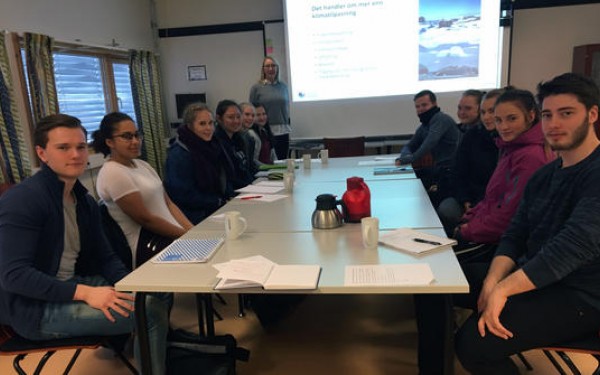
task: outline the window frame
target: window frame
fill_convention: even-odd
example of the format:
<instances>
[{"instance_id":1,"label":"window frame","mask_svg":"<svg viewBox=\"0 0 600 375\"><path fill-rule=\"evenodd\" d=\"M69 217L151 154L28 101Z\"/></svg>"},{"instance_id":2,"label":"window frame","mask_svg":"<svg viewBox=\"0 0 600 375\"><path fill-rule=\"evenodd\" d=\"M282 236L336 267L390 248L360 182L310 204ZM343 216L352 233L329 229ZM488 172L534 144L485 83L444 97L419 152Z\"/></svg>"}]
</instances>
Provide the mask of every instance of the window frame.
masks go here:
<instances>
[{"instance_id":1,"label":"window frame","mask_svg":"<svg viewBox=\"0 0 600 375\"><path fill-rule=\"evenodd\" d=\"M104 112L108 113L120 110L114 73L113 64L122 64L129 65L129 55L128 51L109 47L100 47L64 42L54 41L52 49L52 54L65 54L89 57L98 58L100 62L100 71L105 105ZM27 97L27 105L32 106ZM23 39L21 38L21 48L23 48ZM23 64L23 71L25 72L26 68ZM60 103L57 103L60 112ZM26 88L27 92L29 92L29 87ZM29 111L31 114L31 107Z\"/></svg>"}]
</instances>

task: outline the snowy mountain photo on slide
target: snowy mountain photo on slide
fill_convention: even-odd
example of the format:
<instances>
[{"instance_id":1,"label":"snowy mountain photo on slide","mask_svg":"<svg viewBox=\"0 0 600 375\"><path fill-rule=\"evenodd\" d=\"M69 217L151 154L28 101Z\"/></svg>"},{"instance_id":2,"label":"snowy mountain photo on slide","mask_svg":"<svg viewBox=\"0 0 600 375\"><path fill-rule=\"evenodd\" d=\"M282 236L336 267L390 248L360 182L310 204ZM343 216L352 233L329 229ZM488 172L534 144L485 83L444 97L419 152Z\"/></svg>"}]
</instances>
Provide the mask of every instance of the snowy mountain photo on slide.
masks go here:
<instances>
[{"instance_id":1,"label":"snowy mountain photo on slide","mask_svg":"<svg viewBox=\"0 0 600 375\"><path fill-rule=\"evenodd\" d=\"M420 0L419 7L419 81L453 78L468 77L477 77L479 73L480 29L481 0L452 0L452 6L448 6L448 0Z\"/></svg>"}]
</instances>

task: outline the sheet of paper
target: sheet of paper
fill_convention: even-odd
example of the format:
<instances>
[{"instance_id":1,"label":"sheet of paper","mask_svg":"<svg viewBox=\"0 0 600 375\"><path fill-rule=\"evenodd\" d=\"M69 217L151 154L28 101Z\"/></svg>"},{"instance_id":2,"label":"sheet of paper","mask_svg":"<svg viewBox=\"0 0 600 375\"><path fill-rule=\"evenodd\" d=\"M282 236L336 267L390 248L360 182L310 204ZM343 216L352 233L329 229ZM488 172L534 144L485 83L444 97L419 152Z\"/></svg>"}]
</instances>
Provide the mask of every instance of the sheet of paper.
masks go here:
<instances>
[{"instance_id":1,"label":"sheet of paper","mask_svg":"<svg viewBox=\"0 0 600 375\"><path fill-rule=\"evenodd\" d=\"M366 265L346 266L344 285L351 287L386 286L419 285L429 285L434 279L433 274L429 265L425 263L417 264L381 265Z\"/></svg>"},{"instance_id":2,"label":"sheet of paper","mask_svg":"<svg viewBox=\"0 0 600 375\"><path fill-rule=\"evenodd\" d=\"M275 194L266 194L262 195L250 194L241 194L237 196L236 195L235 199L252 202L271 202L279 200L287 197L287 195Z\"/></svg>"},{"instance_id":3,"label":"sheet of paper","mask_svg":"<svg viewBox=\"0 0 600 375\"><path fill-rule=\"evenodd\" d=\"M272 262L240 260L232 260L218 273L217 277L230 280L243 280L258 283L262 285L267 279L274 265Z\"/></svg>"},{"instance_id":4,"label":"sheet of paper","mask_svg":"<svg viewBox=\"0 0 600 375\"><path fill-rule=\"evenodd\" d=\"M393 166L395 163L395 159L393 160L385 159L383 160L366 160L360 161L358 162L358 166L375 166L382 165Z\"/></svg>"},{"instance_id":5,"label":"sheet of paper","mask_svg":"<svg viewBox=\"0 0 600 375\"><path fill-rule=\"evenodd\" d=\"M379 161L382 160L386 160L394 162L397 157L398 156L377 156L376 155L375 160Z\"/></svg>"},{"instance_id":6,"label":"sheet of paper","mask_svg":"<svg viewBox=\"0 0 600 375\"><path fill-rule=\"evenodd\" d=\"M261 181L256 184L258 186L266 186L279 187L283 188L284 186L284 185L283 181L273 181L267 180L265 181Z\"/></svg>"},{"instance_id":7,"label":"sheet of paper","mask_svg":"<svg viewBox=\"0 0 600 375\"><path fill-rule=\"evenodd\" d=\"M275 186L253 185L246 185L248 186L235 190L235 191L240 193L259 194L274 194L279 192L283 190L283 186Z\"/></svg>"},{"instance_id":8,"label":"sheet of paper","mask_svg":"<svg viewBox=\"0 0 600 375\"><path fill-rule=\"evenodd\" d=\"M437 236L408 228L400 228L393 231L384 233L380 235L379 242L385 245L408 252L418 254L438 249L442 247L456 244L456 240L444 237Z\"/></svg>"},{"instance_id":9,"label":"sheet of paper","mask_svg":"<svg viewBox=\"0 0 600 375\"><path fill-rule=\"evenodd\" d=\"M317 288L321 267L318 265L275 265L264 285L264 289L269 290L313 290Z\"/></svg>"}]
</instances>

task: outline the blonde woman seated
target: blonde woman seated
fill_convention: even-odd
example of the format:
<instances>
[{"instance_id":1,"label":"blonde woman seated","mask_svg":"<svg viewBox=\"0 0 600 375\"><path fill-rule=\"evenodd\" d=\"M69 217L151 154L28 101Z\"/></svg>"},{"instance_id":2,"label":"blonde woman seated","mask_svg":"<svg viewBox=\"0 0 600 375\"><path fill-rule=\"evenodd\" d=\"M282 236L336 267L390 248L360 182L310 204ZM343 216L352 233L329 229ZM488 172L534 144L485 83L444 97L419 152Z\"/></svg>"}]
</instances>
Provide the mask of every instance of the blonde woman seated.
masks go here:
<instances>
[{"instance_id":1,"label":"blonde woman seated","mask_svg":"<svg viewBox=\"0 0 600 375\"><path fill-rule=\"evenodd\" d=\"M214 137L215 127L212 113L204 103L190 104L184 112L182 125L177 129L177 136L168 149L164 185L169 195L193 223L198 223L207 217L226 203L228 199L232 198L235 194L227 180L224 161L225 157L218 142Z\"/></svg>"},{"instance_id":2,"label":"blonde woman seated","mask_svg":"<svg viewBox=\"0 0 600 375\"><path fill-rule=\"evenodd\" d=\"M101 122L100 127L93 135L93 148L109 157L100 170L97 179L97 193L106 205L110 214L122 229L133 252L133 265L140 265L190 229L193 225L170 199L164 190L161 180L156 172L147 162L140 160L142 136L131 117L123 113L116 112L105 115Z\"/></svg>"}]
</instances>

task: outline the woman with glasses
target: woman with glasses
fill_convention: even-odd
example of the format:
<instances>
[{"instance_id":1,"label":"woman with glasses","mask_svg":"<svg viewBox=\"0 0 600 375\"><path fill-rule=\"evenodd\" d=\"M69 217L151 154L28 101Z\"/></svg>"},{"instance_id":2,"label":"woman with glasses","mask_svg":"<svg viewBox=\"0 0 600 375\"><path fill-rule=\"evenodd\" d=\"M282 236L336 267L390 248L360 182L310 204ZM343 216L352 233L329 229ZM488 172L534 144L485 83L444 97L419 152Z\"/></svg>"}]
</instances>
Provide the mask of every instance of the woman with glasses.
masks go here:
<instances>
[{"instance_id":1,"label":"woman with glasses","mask_svg":"<svg viewBox=\"0 0 600 375\"><path fill-rule=\"evenodd\" d=\"M223 161L223 154L218 142L214 137L215 127L212 113L204 103L190 104L184 111L182 124L177 130L177 136L170 146L168 151L166 165L165 186L167 193L193 223L198 223L222 206L227 200L233 196L233 191L227 184L226 173Z\"/></svg>"},{"instance_id":2,"label":"woman with glasses","mask_svg":"<svg viewBox=\"0 0 600 375\"><path fill-rule=\"evenodd\" d=\"M289 93L287 85L280 81L279 72L279 65L275 59L270 56L266 56L263 61L259 82L252 86L249 95L249 103L263 103L270 122L270 127L274 135L274 146L278 159L286 159L288 156L289 142L289 135L291 131L289 111Z\"/></svg>"},{"instance_id":3,"label":"woman with glasses","mask_svg":"<svg viewBox=\"0 0 600 375\"><path fill-rule=\"evenodd\" d=\"M108 159L103 165L98 174L96 187L98 195L106 205L110 216L118 223L126 237L132 251L133 265L140 265L173 240L181 236L193 225L174 203L170 199L164 190L161 180L156 172L147 162L140 160L142 136L131 117L124 113L115 112L105 115L98 130L94 132L92 145L96 151L102 152Z\"/></svg>"}]
</instances>

